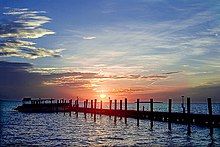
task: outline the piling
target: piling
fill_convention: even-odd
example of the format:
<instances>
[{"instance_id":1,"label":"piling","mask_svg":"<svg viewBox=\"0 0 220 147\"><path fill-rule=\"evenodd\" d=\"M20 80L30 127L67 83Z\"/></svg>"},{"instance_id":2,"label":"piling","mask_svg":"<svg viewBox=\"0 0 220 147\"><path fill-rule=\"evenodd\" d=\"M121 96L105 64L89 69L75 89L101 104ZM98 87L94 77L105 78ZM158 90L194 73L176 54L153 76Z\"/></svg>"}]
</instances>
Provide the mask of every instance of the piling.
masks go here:
<instances>
[{"instance_id":1,"label":"piling","mask_svg":"<svg viewBox=\"0 0 220 147\"><path fill-rule=\"evenodd\" d=\"M139 126L139 99L137 99L137 126Z\"/></svg>"},{"instance_id":2,"label":"piling","mask_svg":"<svg viewBox=\"0 0 220 147\"><path fill-rule=\"evenodd\" d=\"M102 100L100 103L100 108L102 111Z\"/></svg>"},{"instance_id":3,"label":"piling","mask_svg":"<svg viewBox=\"0 0 220 147\"><path fill-rule=\"evenodd\" d=\"M122 110L122 100L120 100L120 110Z\"/></svg>"},{"instance_id":4,"label":"piling","mask_svg":"<svg viewBox=\"0 0 220 147\"><path fill-rule=\"evenodd\" d=\"M93 100L91 100L91 109L93 109ZM91 112L91 116L92 118L92 114Z\"/></svg>"},{"instance_id":5,"label":"piling","mask_svg":"<svg viewBox=\"0 0 220 147\"><path fill-rule=\"evenodd\" d=\"M150 99L150 110L151 114L150 119L150 129L153 129L153 99Z\"/></svg>"},{"instance_id":6,"label":"piling","mask_svg":"<svg viewBox=\"0 0 220 147\"><path fill-rule=\"evenodd\" d=\"M172 99L169 99L169 104L168 108L169 106L168 110L169 114L168 123L168 130L171 130L171 119L170 115L171 117L172 107Z\"/></svg>"},{"instance_id":7,"label":"piling","mask_svg":"<svg viewBox=\"0 0 220 147\"><path fill-rule=\"evenodd\" d=\"M88 107L88 99L86 99L86 105L85 105L87 109Z\"/></svg>"},{"instance_id":8,"label":"piling","mask_svg":"<svg viewBox=\"0 0 220 147\"><path fill-rule=\"evenodd\" d=\"M116 123L116 119L117 119L116 115L117 105L117 100L115 98L115 112L114 116L115 114L114 119L115 125Z\"/></svg>"},{"instance_id":9,"label":"piling","mask_svg":"<svg viewBox=\"0 0 220 147\"><path fill-rule=\"evenodd\" d=\"M125 98L125 107L124 105L125 109L124 107L125 111L125 123L127 126L127 115L126 117L127 113L126 115L127 109L127 98Z\"/></svg>"},{"instance_id":10,"label":"piling","mask_svg":"<svg viewBox=\"0 0 220 147\"><path fill-rule=\"evenodd\" d=\"M127 112L127 98L125 98L125 109Z\"/></svg>"},{"instance_id":11,"label":"piling","mask_svg":"<svg viewBox=\"0 0 220 147\"><path fill-rule=\"evenodd\" d=\"M111 111L112 107L112 100L110 100L109 110L110 109Z\"/></svg>"},{"instance_id":12,"label":"piling","mask_svg":"<svg viewBox=\"0 0 220 147\"><path fill-rule=\"evenodd\" d=\"M211 98L209 98L207 99L208 103L208 108L209 120L210 134L212 137L213 133L213 128L212 115L212 105Z\"/></svg>"},{"instance_id":13,"label":"piling","mask_svg":"<svg viewBox=\"0 0 220 147\"><path fill-rule=\"evenodd\" d=\"M117 110L117 100L115 98L115 110Z\"/></svg>"},{"instance_id":14,"label":"piling","mask_svg":"<svg viewBox=\"0 0 220 147\"><path fill-rule=\"evenodd\" d=\"M91 100L91 109L93 109L93 100Z\"/></svg>"},{"instance_id":15,"label":"piling","mask_svg":"<svg viewBox=\"0 0 220 147\"><path fill-rule=\"evenodd\" d=\"M72 99L70 99L69 102L70 107L69 108L69 116L71 116L71 111L72 103Z\"/></svg>"},{"instance_id":16,"label":"piling","mask_svg":"<svg viewBox=\"0 0 220 147\"><path fill-rule=\"evenodd\" d=\"M191 98L187 97L187 134L190 135L191 133L191 128L190 124L191 120L190 113L190 99Z\"/></svg>"}]
</instances>

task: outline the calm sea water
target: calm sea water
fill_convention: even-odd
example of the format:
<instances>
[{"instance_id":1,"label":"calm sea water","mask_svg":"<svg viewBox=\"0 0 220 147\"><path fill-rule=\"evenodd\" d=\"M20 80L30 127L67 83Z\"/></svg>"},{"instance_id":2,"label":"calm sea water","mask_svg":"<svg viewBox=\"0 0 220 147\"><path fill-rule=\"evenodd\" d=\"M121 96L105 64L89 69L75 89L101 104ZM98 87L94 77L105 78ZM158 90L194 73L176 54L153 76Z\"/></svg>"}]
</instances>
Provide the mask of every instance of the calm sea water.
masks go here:
<instances>
[{"instance_id":1,"label":"calm sea water","mask_svg":"<svg viewBox=\"0 0 220 147\"><path fill-rule=\"evenodd\" d=\"M149 120L140 120L140 124L137 128L135 119L127 119L127 126L124 122L124 119L117 118L116 125L114 122L114 117L96 115L96 122L94 122L94 117L88 114L85 120L84 114L79 113L78 117L72 113L72 115L61 113L55 114L57 113L18 113L12 109L22 104L19 102L15 102L1 101L1 110L0 114L1 126L0 130L1 138L0 146L15 145L28 145L63 146L100 146L104 145L109 146L122 146L126 145L131 146L152 146L156 145L163 146L198 146L202 145L205 146L209 145L220 146L220 129L214 129L214 133L213 137L209 137L209 129L205 127L192 126L192 132L191 136L187 136L187 126L178 124L172 124L172 131L168 131L167 127L167 123L161 122L154 122L153 130L149 129ZM206 104L192 104L192 111L195 113L207 113L207 108ZM156 111L167 111L167 104L155 104L154 107ZM220 114L220 104L213 104L213 110L215 114ZM174 104L173 109L175 111L181 111L180 104ZM129 109L135 109L135 104L129 104ZM148 107L145 103L145 111Z\"/></svg>"}]
</instances>

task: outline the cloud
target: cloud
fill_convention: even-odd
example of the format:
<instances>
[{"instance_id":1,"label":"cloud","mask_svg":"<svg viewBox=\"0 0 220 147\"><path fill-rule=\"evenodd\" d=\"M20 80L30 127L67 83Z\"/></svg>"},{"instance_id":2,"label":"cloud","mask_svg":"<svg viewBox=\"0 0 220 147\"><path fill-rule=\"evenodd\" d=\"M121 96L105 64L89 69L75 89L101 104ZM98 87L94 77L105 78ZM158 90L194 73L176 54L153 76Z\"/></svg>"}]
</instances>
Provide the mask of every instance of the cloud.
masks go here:
<instances>
[{"instance_id":1,"label":"cloud","mask_svg":"<svg viewBox=\"0 0 220 147\"><path fill-rule=\"evenodd\" d=\"M26 40L40 38L47 35L55 34L56 33L48 29L42 28L42 25L51 21L52 20L48 17L40 15L46 13L43 11L32 11L26 8L21 9L17 8L7 8L5 9L9 12L2 13L6 16L6 19L2 20L0 23L0 56L12 57L13 56L31 59L34 59L42 57L61 57L60 53L63 49L48 49L40 47L36 47L36 43Z\"/></svg>"},{"instance_id":2,"label":"cloud","mask_svg":"<svg viewBox=\"0 0 220 147\"><path fill-rule=\"evenodd\" d=\"M174 71L170 72L161 73L167 75L177 74L181 72L182 71Z\"/></svg>"},{"instance_id":3,"label":"cloud","mask_svg":"<svg viewBox=\"0 0 220 147\"><path fill-rule=\"evenodd\" d=\"M82 38L85 40L91 40L97 38L94 36L87 36Z\"/></svg>"}]
</instances>

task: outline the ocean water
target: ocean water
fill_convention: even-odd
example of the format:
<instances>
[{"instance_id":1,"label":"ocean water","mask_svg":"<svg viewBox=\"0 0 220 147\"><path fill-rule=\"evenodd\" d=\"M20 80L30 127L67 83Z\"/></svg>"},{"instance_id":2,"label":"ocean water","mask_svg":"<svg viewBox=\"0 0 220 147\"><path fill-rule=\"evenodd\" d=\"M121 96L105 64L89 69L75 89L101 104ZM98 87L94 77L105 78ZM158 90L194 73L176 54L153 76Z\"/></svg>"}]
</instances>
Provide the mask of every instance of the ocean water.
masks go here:
<instances>
[{"instance_id":1,"label":"ocean water","mask_svg":"<svg viewBox=\"0 0 220 147\"><path fill-rule=\"evenodd\" d=\"M187 126L179 124L172 124L172 130L168 131L166 122L154 122L154 126L152 130L150 130L150 122L147 120L140 120L139 128L136 124L137 120L129 118L127 120L127 126L124 122L124 119L117 118L117 123L114 122L114 117L96 115L96 121L94 121L94 116L88 113L86 119L83 113L79 113L78 117L73 113L69 117L69 113L63 114L65 113L22 113L12 110L22 103L19 102L5 101L1 101L0 122L1 122L0 131L1 135L0 146L17 145L22 145L59 146L125 146L123 145L132 146L202 146L220 146L220 129L215 128L212 138L209 134L209 129L205 127L192 126L192 131L191 136L187 135ZM192 112L197 113L207 113L207 108L206 104L192 104ZM155 104L154 107L156 111L167 111L167 104ZM214 114L220 114L220 104L213 104L213 110ZM173 104L173 111L181 111L180 104ZM129 104L129 109L135 109L135 104ZM145 104L145 110L149 107Z\"/></svg>"}]
</instances>

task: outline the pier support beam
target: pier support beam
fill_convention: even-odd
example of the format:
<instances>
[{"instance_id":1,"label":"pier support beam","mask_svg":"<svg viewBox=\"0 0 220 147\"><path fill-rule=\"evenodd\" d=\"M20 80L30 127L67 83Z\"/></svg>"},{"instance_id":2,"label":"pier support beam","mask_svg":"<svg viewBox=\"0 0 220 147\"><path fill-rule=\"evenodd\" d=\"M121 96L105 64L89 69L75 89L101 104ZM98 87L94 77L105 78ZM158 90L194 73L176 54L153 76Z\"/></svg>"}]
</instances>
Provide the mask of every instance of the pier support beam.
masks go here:
<instances>
[{"instance_id":1,"label":"pier support beam","mask_svg":"<svg viewBox=\"0 0 220 147\"><path fill-rule=\"evenodd\" d=\"M111 111L112 107L112 100L110 100L109 108Z\"/></svg>"},{"instance_id":2,"label":"pier support beam","mask_svg":"<svg viewBox=\"0 0 220 147\"><path fill-rule=\"evenodd\" d=\"M191 128L190 124L191 122L190 109L190 99L191 98L187 97L187 124L188 122L187 129L187 134L190 135L191 133Z\"/></svg>"},{"instance_id":3,"label":"pier support beam","mask_svg":"<svg viewBox=\"0 0 220 147\"><path fill-rule=\"evenodd\" d=\"M117 116L116 118L117 105L117 100L115 98L115 106L114 111L115 109L114 116L114 122L116 125Z\"/></svg>"},{"instance_id":4,"label":"pier support beam","mask_svg":"<svg viewBox=\"0 0 220 147\"><path fill-rule=\"evenodd\" d=\"M150 128L152 131L153 127L153 99L150 99L150 112L151 112L150 116L151 114L150 119Z\"/></svg>"},{"instance_id":5,"label":"pier support beam","mask_svg":"<svg viewBox=\"0 0 220 147\"><path fill-rule=\"evenodd\" d=\"M120 110L122 110L122 100L120 100ZM122 117L122 115L120 118L121 121Z\"/></svg>"},{"instance_id":6,"label":"pier support beam","mask_svg":"<svg viewBox=\"0 0 220 147\"><path fill-rule=\"evenodd\" d=\"M125 109L124 107L125 111L125 123L127 126L127 115L126 117L127 113L127 98L125 98L125 107L124 105Z\"/></svg>"},{"instance_id":7,"label":"pier support beam","mask_svg":"<svg viewBox=\"0 0 220 147\"><path fill-rule=\"evenodd\" d=\"M168 110L169 114L168 121L168 130L171 130L171 120L172 106L172 99L169 99L169 104L168 108L169 106Z\"/></svg>"},{"instance_id":8,"label":"pier support beam","mask_svg":"<svg viewBox=\"0 0 220 147\"><path fill-rule=\"evenodd\" d=\"M100 108L102 111L102 100L100 103Z\"/></svg>"},{"instance_id":9,"label":"pier support beam","mask_svg":"<svg viewBox=\"0 0 220 147\"><path fill-rule=\"evenodd\" d=\"M213 134L213 127L212 114L212 105L211 98L209 98L207 99L208 103L208 108L209 120L210 134L211 137Z\"/></svg>"},{"instance_id":10,"label":"pier support beam","mask_svg":"<svg viewBox=\"0 0 220 147\"><path fill-rule=\"evenodd\" d=\"M137 99L137 126L139 126L139 116L140 118L139 111L139 99Z\"/></svg>"}]
</instances>

